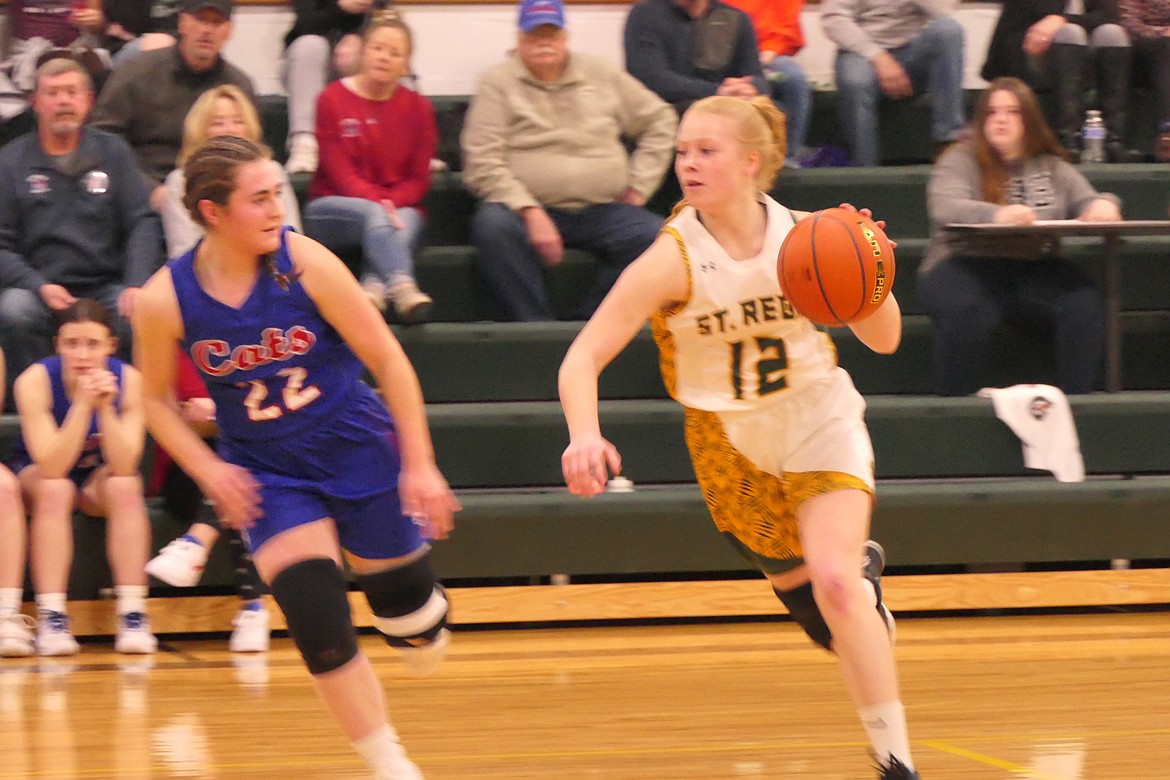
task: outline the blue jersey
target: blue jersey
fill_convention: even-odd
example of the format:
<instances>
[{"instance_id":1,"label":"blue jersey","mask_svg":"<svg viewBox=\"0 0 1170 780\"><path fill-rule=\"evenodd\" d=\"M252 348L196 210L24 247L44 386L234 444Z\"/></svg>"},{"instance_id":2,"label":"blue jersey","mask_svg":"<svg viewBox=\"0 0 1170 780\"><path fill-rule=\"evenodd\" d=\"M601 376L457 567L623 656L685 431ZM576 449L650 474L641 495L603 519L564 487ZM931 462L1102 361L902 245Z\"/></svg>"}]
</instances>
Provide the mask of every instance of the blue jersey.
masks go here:
<instances>
[{"instance_id":1,"label":"blue jersey","mask_svg":"<svg viewBox=\"0 0 1170 780\"><path fill-rule=\"evenodd\" d=\"M370 387L360 380L364 367L336 330L324 319L300 282L289 277L286 290L265 268L261 268L252 292L238 309L210 297L199 284L193 268L198 246L168 263L184 326L183 348L188 352L215 402L221 455L229 461L284 482L313 481L332 496L367 495L396 485L398 464L391 422L386 407ZM278 271L291 277L294 270L284 234L274 260Z\"/></svg>"},{"instance_id":2,"label":"blue jersey","mask_svg":"<svg viewBox=\"0 0 1170 780\"><path fill-rule=\"evenodd\" d=\"M101 438L95 413L91 418L87 437L77 461L68 476L80 486L91 473L106 462L100 447ZM44 366L49 378L52 396L52 414L58 427L62 425L72 404L68 397L65 385L61 360L59 356L53 356L38 362ZM22 433L14 445L10 459L10 466L15 473L32 464L32 459ZM109 357L106 368L117 377L119 389L122 385L124 364L120 359ZM116 408L120 408L121 390L113 400Z\"/></svg>"}]
</instances>

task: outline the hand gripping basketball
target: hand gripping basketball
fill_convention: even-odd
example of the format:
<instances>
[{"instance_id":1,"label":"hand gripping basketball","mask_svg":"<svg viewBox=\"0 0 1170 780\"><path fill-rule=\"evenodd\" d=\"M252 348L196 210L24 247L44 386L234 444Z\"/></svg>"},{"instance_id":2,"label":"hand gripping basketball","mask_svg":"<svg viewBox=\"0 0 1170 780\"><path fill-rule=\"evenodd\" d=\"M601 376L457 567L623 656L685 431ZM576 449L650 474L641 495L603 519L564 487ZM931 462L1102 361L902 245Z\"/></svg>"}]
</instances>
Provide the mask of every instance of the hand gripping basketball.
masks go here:
<instances>
[{"instance_id":1,"label":"hand gripping basketball","mask_svg":"<svg viewBox=\"0 0 1170 780\"><path fill-rule=\"evenodd\" d=\"M785 298L801 314L818 325L837 326L863 320L876 310L892 287L895 274L895 263L893 249L883 230L871 219L859 212L841 208L831 208L816 212L798 222L789 232L780 249L777 264L779 281Z\"/></svg>"}]
</instances>

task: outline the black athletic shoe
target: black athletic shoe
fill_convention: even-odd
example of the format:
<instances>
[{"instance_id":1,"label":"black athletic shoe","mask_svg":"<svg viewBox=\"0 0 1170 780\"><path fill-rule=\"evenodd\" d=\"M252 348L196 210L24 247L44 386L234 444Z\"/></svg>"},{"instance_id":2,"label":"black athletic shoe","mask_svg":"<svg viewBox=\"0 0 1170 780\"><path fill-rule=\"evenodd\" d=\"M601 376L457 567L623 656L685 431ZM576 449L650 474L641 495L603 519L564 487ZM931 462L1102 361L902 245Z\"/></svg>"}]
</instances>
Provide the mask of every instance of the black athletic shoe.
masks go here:
<instances>
[{"instance_id":1,"label":"black athletic shoe","mask_svg":"<svg viewBox=\"0 0 1170 780\"><path fill-rule=\"evenodd\" d=\"M881 585L881 577L886 561L884 550L880 544L872 539L865 542L865 549L862 569L864 578L873 585L876 596L876 607L886 624L892 643L894 642L896 631L895 619L884 604Z\"/></svg>"},{"instance_id":2,"label":"black athletic shoe","mask_svg":"<svg viewBox=\"0 0 1170 780\"><path fill-rule=\"evenodd\" d=\"M919 776L917 772L910 769L898 759L891 756L888 764L884 764L879 760L876 767L880 772L879 776L880 780L919 780Z\"/></svg>"}]
</instances>

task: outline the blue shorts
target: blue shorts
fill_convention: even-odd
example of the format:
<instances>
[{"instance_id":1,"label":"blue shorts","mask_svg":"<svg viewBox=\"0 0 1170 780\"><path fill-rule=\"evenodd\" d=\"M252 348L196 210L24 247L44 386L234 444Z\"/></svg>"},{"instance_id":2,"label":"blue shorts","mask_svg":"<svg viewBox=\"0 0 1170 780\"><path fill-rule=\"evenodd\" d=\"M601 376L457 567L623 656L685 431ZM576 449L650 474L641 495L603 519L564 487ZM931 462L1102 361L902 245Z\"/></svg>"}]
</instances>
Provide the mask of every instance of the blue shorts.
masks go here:
<instances>
[{"instance_id":1,"label":"blue shorts","mask_svg":"<svg viewBox=\"0 0 1170 780\"><path fill-rule=\"evenodd\" d=\"M327 517L335 519L342 547L359 558L380 559L404 556L424 544L418 528L412 520L403 516L397 490L400 466L396 435L383 403L371 392L358 393L346 410L315 430L273 440L220 440L219 451L225 460L248 469L260 484L263 515L245 535L253 552L278 533Z\"/></svg>"},{"instance_id":2,"label":"blue shorts","mask_svg":"<svg viewBox=\"0 0 1170 780\"><path fill-rule=\"evenodd\" d=\"M96 464L75 466L66 476L73 483L79 491L90 478L104 463L98 461ZM15 475L19 475L23 469L33 464L31 457L24 454L18 454L9 461L8 467Z\"/></svg>"},{"instance_id":3,"label":"blue shorts","mask_svg":"<svg viewBox=\"0 0 1170 780\"><path fill-rule=\"evenodd\" d=\"M358 557L377 560L404 556L419 548L424 543L419 527L411 520L403 516L396 488L363 498L347 499L326 496L312 487L271 486L265 485L262 489L263 516L243 535L253 553L267 541L281 532L327 517L334 518L343 549Z\"/></svg>"}]
</instances>

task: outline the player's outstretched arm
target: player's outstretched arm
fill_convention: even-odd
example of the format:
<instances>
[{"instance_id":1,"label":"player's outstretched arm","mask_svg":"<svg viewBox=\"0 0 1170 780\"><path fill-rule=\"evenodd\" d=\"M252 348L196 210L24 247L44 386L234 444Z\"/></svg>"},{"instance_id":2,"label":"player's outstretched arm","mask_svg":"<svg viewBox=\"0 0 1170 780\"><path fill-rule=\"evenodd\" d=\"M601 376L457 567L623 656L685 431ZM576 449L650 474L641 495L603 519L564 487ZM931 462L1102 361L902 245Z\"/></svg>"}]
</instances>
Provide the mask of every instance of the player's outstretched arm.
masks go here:
<instances>
[{"instance_id":1,"label":"player's outstretched arm","mask_svg":"<svg viewBox=\"0 0 1170 780\"><path fill-rule=\"evenodd\" d=\"M559 393L571 440L562 457L562 467L566 483L572 493L588 497L604 491L609 475L621 473L621 460L616 448L602 437L598 416L598 376L633 338L655 312L687 298L689 293L689 277L678 246L670 235L662 234L649 249L627 268L568 350L559 371Z\"/></svg>"},{"instance_id":2,"label":"player's outstretched arm","mask_svg":"<svg viewBox=\"0 0 1170 780\"><path fill-rule=\"evenodd\" d=\"M873 351L882 354L891 354L896 351L900 343L902 332L902 323L900 307L893 294L889 293L879 307L868 317L862 320L849 323L849 327L860 340Z\"/></svg>"},{"instance_id":3,"label":"player's outstretched arm","mask_svg":"<svg viewBox=\"0 0 1170 780\"><path fill-rule=\"evenodd\" d=\"M395 422L401 451L402 471L399 488L403 511L423 522L430 538L446 538L453 526L453 516L461 507L435 463L433 447L426 419L424 402L417 376L405 353L380 314L364 295L356 279L335 255L313 240L290 232L288 242L295 265L303 271L302 282L324 318L332 325L372 373Z\"/></svg>"},{"instance_id":4,"label":"player's outstretched arm","mask_svg":"<svg viewBox=\"0 0 1170 780\"><path fill-rule=\"evenodd\" d=\"M132 319L135 365L141 376L143 410L146 424L152 436L171 456L179 467L196 481L224 524L231 528L240 529L250 526L261 514L259 488L247 469L224 462L180 416L174 394L177 371L178 342L182 335L181 317L169 270L164 267L149 280L138 297Z\"/></svg>"}]
</instances>

